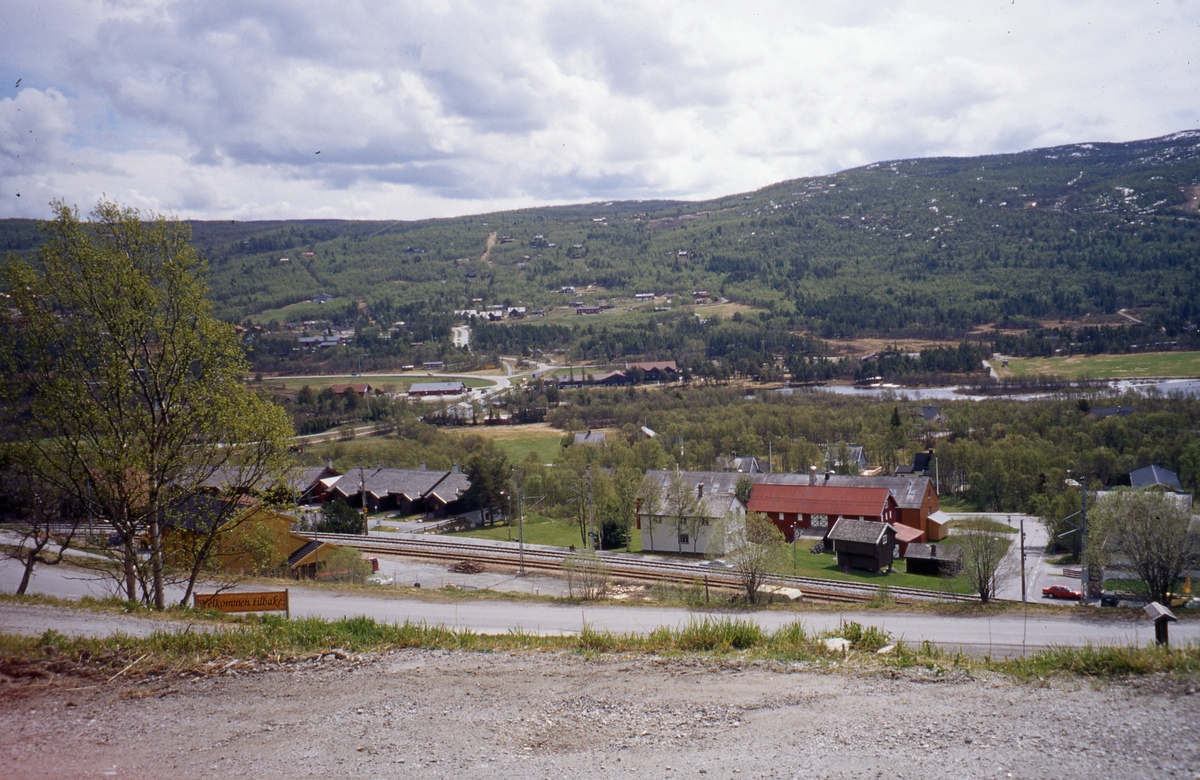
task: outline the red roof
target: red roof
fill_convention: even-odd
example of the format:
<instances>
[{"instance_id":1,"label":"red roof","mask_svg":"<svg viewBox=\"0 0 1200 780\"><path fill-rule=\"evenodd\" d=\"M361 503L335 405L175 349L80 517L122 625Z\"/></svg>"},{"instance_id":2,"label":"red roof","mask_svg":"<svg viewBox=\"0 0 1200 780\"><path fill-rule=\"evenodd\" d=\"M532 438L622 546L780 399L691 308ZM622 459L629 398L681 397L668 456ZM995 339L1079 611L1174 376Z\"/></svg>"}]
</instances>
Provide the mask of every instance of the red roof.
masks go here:
<instances>
[{"instance_id":1,"label":"red roof","mask_svg":"<svg viewBox=\"0 0 1200 780\"><path fill-rule=\"evenodd\" d=\"M887 509L890 496L888 489L867 487L755 483L747 507L749 511L766 513L819 514L854 517L882 517Z\"/></svg>"},{"instance_id":2,"label":"red roof","mask_svg":"<svg viewBox=\"0 0 1200 780\"><path fill-rule=\"evenodd\" d=\"M920 541L925 534L919 529L897 523L892 523L893 528L896 530L896 542L904 544Z\"/></svg>"}]
</instances>

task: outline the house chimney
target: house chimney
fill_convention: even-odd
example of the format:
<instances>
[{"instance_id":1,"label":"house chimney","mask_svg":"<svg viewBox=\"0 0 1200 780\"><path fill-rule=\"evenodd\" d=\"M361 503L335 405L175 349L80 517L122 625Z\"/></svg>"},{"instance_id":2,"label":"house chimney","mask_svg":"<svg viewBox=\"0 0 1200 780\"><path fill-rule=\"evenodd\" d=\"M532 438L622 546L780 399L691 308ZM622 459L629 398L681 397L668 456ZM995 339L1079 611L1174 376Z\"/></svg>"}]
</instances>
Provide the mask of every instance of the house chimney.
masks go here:
<instances>
[{"instance_id":1,"label":"house chimney","mask_svg":"<svg viewBox=\"0 0 1200 780\"><path fill-rule=\"evenodd\" d=\"M422 461L419 465L419 470L423 471L427 470L427 466L426 462Z\"/></svg>"},{"instance_id":2,"label":"house chimney","mask_svg":"<svg viewBox=\"0 0 1200 780\"><path fill-rule=\"evenodd\" d=\"M835 472L831 471L826 471L824 474L824 482L827 483L830 477Z\"/></svg>"},{"instance_id":3,"label":"house chimney","mask_svg":"<svg viewBox=\"0 0 1200 780\"><path fill-rule=\"evenodd\" d=\"M456 474L460 473L458 464L453 464L452 467L451 472L452 474Z\"/></svg>"},{"instance_id":4,"label":"house chimney","mask_svg":"<svg viewBox=\"0 0 1200 780\"><path fill-rule=\"evenodd\" d=\"M937 558L937 544L930 544L930 552L931 558Z\"/></svg>"},{"instance_id":5,"label":"house chimney","mask_svg":"<svg viewBox=\"0 0 1200 780\"><path fill-rule=\"evenodd\" d=\"M810 466L809 479L809 485L816 485L816 477L817 467L814 465Z\"/></svg>"},{"instance_id":6,"label":"house chimney","mask_svg":"<svg viewBox=\"0 0 1200 780\"><path fill-rule=\"evenodd\" d=\"M703 499L703 483L697 485L697 498Z\"/></svg>"}]
</instances>

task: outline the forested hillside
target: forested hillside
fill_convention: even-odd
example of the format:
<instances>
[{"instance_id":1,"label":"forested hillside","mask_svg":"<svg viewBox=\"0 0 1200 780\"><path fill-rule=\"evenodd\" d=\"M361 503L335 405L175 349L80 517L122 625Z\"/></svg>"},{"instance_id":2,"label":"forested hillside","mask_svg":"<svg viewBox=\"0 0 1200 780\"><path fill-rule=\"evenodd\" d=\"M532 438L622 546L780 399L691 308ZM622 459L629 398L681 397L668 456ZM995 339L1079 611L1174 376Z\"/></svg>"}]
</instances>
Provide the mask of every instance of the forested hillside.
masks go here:
<instances>
[{"instance_id":1,"label":"forested hillside","mask_svg":"<svg viewBox=\"0 0 1200 780\"><path fill-rule=\"evenodd\" d=\"M1132 309L1147 326L1128 343L1188 339L1200 315L1200 130L1152 140L1117 144L1080 144L1009 155L883 162L829 176L799 179L708 202L623 202L534 209L420 222L286 221L257 223L193 222L194 242L210 261L212 295L223 318L267 324L318 318L371 330L397 321L424 323L422 337L448 343L449 311L505 304L552 311L575 300L626 306L637 292L675 296L615 321L576 318L481 332L478 349L511 352L514 347L571 347L584 359L669 356L689 350L708 360L750 345L762 353L751 358L812 355L815 340L869 336L958 340L983 324L1022 329L1047 321L1113 322L1119 309ZM691 314L692 293L701 290L754 308L736 324L716 318L708 332ZM37 240L29 221L0 221L0 247L28 254ZM323 292L334 299L323 305L309 302Z\"/></svg>"}]
</instances>

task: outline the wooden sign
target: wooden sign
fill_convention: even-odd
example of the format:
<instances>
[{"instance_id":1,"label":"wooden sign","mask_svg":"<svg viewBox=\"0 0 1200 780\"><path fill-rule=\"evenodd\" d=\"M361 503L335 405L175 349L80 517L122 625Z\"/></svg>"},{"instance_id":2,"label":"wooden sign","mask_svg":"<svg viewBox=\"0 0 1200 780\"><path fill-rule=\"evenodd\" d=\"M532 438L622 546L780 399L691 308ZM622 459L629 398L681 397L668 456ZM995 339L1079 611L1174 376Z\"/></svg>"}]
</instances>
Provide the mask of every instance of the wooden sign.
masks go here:
<instances>
[{"instance_id":1,"label":"wooden sign","mask_svg":"<svg viewBox=\"0 0 1200 780\"><path fill-rule=\"evenodd\" d=\"M194 604L198 608L217 609L226 613L232 613L266 611L285 611L290 619L289 598L289 591L285 589L281 591L253 592L232 592L213 594L195 594Z\"/></svg>"}]
</instances>

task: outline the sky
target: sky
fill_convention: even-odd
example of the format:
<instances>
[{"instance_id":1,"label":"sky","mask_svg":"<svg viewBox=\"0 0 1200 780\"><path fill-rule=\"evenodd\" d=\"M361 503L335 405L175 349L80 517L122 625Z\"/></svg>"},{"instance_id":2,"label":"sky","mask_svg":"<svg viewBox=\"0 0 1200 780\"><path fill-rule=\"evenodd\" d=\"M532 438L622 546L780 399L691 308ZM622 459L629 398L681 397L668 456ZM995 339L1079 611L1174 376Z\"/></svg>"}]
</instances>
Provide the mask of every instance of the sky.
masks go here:
<instances>
[{"instance_id":1,"label":"sky","mask_svg":"<svg viewBox=\"0 0 1200 780\"><path fill-rule=\"evenodd\" d=\"M644 199L706 199L891 159L1004 153L1071 143L1132 141L1200 127L1200 4L1192 0L720 0L335 0L20 0L0 14L0 217L48 217L56 199L87 212L103 197L151 213L195 219L415 219L475 214L531 206Z\"/></svg>"}]
</instances>

